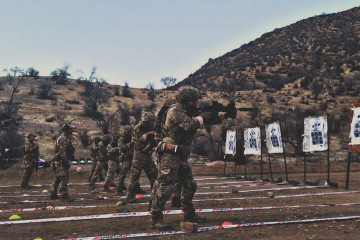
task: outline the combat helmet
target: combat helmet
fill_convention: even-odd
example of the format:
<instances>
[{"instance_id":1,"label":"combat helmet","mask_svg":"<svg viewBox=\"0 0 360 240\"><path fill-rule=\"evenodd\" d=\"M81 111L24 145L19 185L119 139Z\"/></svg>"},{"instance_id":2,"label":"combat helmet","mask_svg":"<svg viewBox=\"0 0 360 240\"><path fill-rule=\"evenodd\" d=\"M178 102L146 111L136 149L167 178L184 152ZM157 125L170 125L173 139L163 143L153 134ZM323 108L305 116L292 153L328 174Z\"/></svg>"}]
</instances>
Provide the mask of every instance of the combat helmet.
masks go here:
<instances>
[{"instance_id":1,"label":"combat helmet","mask_svg":"<svg viewBox=\"0 0 360 240\"><path fill-rule=\"evenodd\" d=\"M32 135L35 139L36 135L32 133L28 133L27 136L28 140Z\"/></svg>"},{"instance_id":2,"label":"combat helmet","mask_svg":"<svg viewBox=\"0 0 360 240\"><path fill-rule=\"evenodd\" d=\"M61 128L61 131L69 131L71 128L73 131L74 127L74 126L68 123L64 123Z\"/></svg>"},{"instance_id":3,"label":"combat helmet","mask_svg":"<svg viewBox=\"0 0 360 240\"><path fill-rule=\"evenodd\" d=\"M106 144L108 144L111 140L111 136L108 134L106 134L102 136L101 141Z\"/></svg>"},{"instance_id":4,"label":"combat helmet","mask_svg":"<svg viewBox=\"0 0 360 240\"><path fill-rule=\"evenodd\" d=\"M133 129L130 125L128 125L124 127L122 133L125 134L131 134L131 133Z\"/></svg>"},{"instance_id":5,"label":"combat helmet","mask_svg":"<svg viewBox=\"0 0 360 240\"><path fill-rule=\"evenodd\" d=\"M147 111L142 111L141 117L141 121L144 122L151 121L155 121L156 119L155 115L151 112Z\"/></svg>"},{"instance_id":6,"label":"combat helmet","mask_svg":"<svg viewBox=\"0 0 360 240\"><path fill-rule=\"evenodd\" d=\"M202 98L201 92L196 88L189 86L184 86L179 88L175 95L176 97L176 99L179 103L184 104L188 101L195 101Z\"/></svg>"}]
</instances>

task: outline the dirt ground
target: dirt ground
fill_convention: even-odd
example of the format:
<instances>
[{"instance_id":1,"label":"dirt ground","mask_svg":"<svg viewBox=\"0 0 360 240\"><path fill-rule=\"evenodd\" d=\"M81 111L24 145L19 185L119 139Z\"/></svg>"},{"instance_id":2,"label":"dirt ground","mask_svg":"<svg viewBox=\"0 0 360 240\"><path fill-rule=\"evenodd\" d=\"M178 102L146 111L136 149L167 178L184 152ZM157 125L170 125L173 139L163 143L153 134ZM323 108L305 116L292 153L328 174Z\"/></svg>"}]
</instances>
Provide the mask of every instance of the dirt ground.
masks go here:
<instances>
[{"instance_id":1,"label":"dirt ground","mask_svg":"<svg viewBox=\"0 0 360 240\"><path fill-rule=\"evenodd\" d=\"M194 207L204 209L212 208L249 207L294 206L286 208L223 212L198 213L207 219L205 223L199 223L199 227L220 225L227 221L234 224L243 223L255 223L264 222L351 216L360 215L360 164L355 162L351 165L350 189L345 191L346 162L331 162L331 168L330 179L338 188L289 189L291 184L281 185L266 182L260 183L259 164L248 164L247 169L247 176L251 182L246 182L242 179L230 178L226 179L219 177L223 172L223 165L210 167L200 166L193 167L193 171L198 184L198 189L194 199ZM141 203L122 206L115 206L119 199L94 199L100 196L115 196L115 193L107 193L89 194L87 180L90 166L83 166L82 171L76 173L74 165L71 169L69 192L75 200L69 203L58 201L41 202L49 199L49 194L41 191L48 189L51 182L52 176L50 169L41 169L34 173L30 185L44 184L43 186L21 191L19 185L21 181L22 173L20 167L16 165L9 169L0 171L0 200L2 209L25 209L38 207L44 209L38 211L4 212L0 214L0 239L54 239L99 236L106 235L153 232L149 226L150 216L133 216L129 217L41 223L29 223L9 225L1 225L1 222L7 221L12 214L18 214L23 220L68 217L105 214L109 213L140 212L147 211L147 204L148 198L138 198ZM214 230L203 232L137 238L139 239L268 239L272 240L291 239L303 240L312 239L359 239L360 231L360 218L352 220L318 222L268 225ZM322 186L327 178L325 163L307 163L307 176L308 184ZM302 186L303 182L303 165L299 163L289 164L289 180L296 181ZM164 220L176 230L180 230L182 215L165 215ZM46 206L82 206L97 205L93 208L57 210L46 210ZM280 178L285 179L282 165L273 164L274 180ZM142 176L141 181L144 190L150 193L146 177ZM264 165L264 178L270 179L268 166ZM237 176L243 176L244 166L238 166ZM228 174L233 172L233 166L229 165L226 170ZM31 202L19 203L25 200L37 200L37 203ZM274 193L274 197L269 197L269 192ZM173 209L168 203L166 209ZM103 186L97 184L99 191ZM80 197L88 199L80 201ZM22 196L27 193L31 196ZM203 178L214 178L205 180ZM282 190L277 188L288 188ZM210 194L200 194L210 192Z\"/></svg>"}]
</instances>

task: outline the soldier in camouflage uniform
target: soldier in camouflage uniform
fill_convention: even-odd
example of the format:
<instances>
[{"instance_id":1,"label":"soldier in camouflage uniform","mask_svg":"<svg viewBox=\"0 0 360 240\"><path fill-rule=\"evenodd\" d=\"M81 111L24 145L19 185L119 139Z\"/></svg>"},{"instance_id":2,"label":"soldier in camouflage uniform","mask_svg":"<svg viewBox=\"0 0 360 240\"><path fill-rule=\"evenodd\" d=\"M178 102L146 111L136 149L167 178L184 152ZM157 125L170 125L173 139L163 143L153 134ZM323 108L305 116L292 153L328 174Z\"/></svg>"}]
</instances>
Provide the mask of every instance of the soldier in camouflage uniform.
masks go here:
<instances>
[{"instance_id":1,"label":"soldier in camouflage uniform","mask_svg":"<svg viewBox=\"0 0 360 240\"><path fill-rule=\"evenodd\" d=\"M150 182L151 189L157 176L157 170L155 164L152 159L151 156L152 149L155 147L156 143L154 139L154 129L155 117L153 113L144 111L142 111L141 121L135 126L133 131L132 142L134 150L134 155L130 172L130 177L128 186L127 201L128 203L135 202L135 193L139 186L139 179L143 168Z\"/></svg>"},{"instance_id":2,"label":"soldier in camouflage uniform","mask_svg":"<svg viewBox=\"0 0 360 240\"><path fill-rule=\"evenodd\" d=\"M124 184L124 181L131 168L133 156L133 148L131 143L132 133L132 127L130 126L125 126L123 133L120 138L118 142L118 146L120 150L120 173L118 178L117 189L117 194L122 194L122 191L127 189Z\"/></svg>"},{"instance_id":3,"label":"soldier in camouflage uniform","mask_svg":"<svg viewBox=\"0 0 360 240\"><path fill-rule=\"evenodd\" d=\"M153 229L158 229L163 230L172 228L163 222L163 215L164 205L174 191L179 181L182 187L181 201L184 214L184 221L197 222L206 220L198 216L195 212L193 207L192 200L197 188L197 185L192 175L192 171L187 161L190 151L191 145L197 129L213 123L214 116L209 112L203 113L198 117L197 110L198 101L201 97L200 90L187 86L180 88L176 94L177 103L171 106L167 112L165 121L162 127L162 132L163 138L162 143L158 145L157 151L160 155L157 166L158 170L158 176L154 184L152 192L152 209L150 227ZM221 114L220 119L225 118Z\"/></svg>"},{"instance_id":4,"label":"soldier in camouflage uniform","mask_svg":"<svg viewBox=\"0 0 360 240\"><path fill-rule=\"evenodd\" d=\"M62 133L56 140L55 149L55 156L51 164L52 169L54 173L54 179L52 184L52 188L51 192L50 199L58 199L57 192L59 185L60 185L61 200L65 201L69 201L71 200L68 195L68 191L67 186L69 178L69 169L71 165L70 161L72 161L76 158L74 157L75 149L73 145L72 146L71 136L73 132L73 127L69 124L64 124L61 129Z\"/></svg>"},{"instance_id":5,"label":"soldier in camouflage uniform","mask_svg":"<svg viewBox=\"0 0 360 240\"><path fill-rule=\"evenodd\" d=\"M98 161L99 149L99 143L101 139L100 137L95 137L93 140L93 142L90 147L90 154L92 162L92 165L89 177L88 179L89 181L90 182L93 175L95 171L96 166ZM99 177L101 180L102 176L102 175L100 171Z\"/></svg>"},{"instance_id":6,"label":"soldier in camouflage uniform","mask_svg":"<svg viewBox=\"0 0 360 240\"><path fill-rule=\"evenodd\" d=\"M90 181L90 185L89 189L94 191L92 192L95 193L96 193L95 188L95 183L97 179L103 170L107 170L108 159L107 152L107 147L111 140L111 137L108 135L104 135L99 143L98 149L99 147L98 154L98 161L93 175Z\"/></svg>"},{"instance_id":7,"label":"soldier in camouflage uniform","mask_svg":"<svg viewBox=\"0 0 360 240\"><path fill-rule=\"evenodd\" d=\"M107 148L108 164L108 169L107 174L105 179L104 190L104 191L109 192L111 192L109 188L111 183L112 183L114 178L114 174L116 173L120 176L119 163L119 155L120 153L118 145L119 135L115 133L112 137L112 141L108 144Z\"/></svg>"},{"instance_id":8,"label":"soldier in camouflage uniform","mask_svg":"<svg viewBox=\"0 0 360 240\"><path fill-rule=\"evenodd\" d=\"M24 144L23 151L23 158L24 170L24 174L21 186L22 189L29 189L32 187L28 184L31 176L37 160L38 160L39 153L39 149L38 144L34 142L36 136L34 134L30 133L27 135L28 141Z\"/></svg>"}]
</instances>

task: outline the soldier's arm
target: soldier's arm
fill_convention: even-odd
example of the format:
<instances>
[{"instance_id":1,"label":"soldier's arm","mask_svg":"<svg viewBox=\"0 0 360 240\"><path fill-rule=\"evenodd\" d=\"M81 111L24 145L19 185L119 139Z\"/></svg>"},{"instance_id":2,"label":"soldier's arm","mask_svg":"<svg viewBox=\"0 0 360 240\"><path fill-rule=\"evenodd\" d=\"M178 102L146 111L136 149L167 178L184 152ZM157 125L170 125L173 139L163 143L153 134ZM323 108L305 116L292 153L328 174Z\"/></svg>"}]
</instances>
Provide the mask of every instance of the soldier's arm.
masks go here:
<instances>
[{"instance_id":1,"label":"soldier's arm","mask_svg":"<svg viewBox=\"0 0 360 240\"><path fill-rule=\"evenodd\" d=\"M169 110L167 117L171 121L172 121L176 124L177 124L186 131L196 130L204 126L204 121L203 123L202 117L198 116L199 117L190 117L184 112L175 108L173 108Z\"/></svg>"},{"instance_id":2,"label":"soldier's arm","mask_svg":"<svg viewBox=\"0 0 360 240\"><path fill-rule=\"evenodd\" d=\"M61 159L62 160L66 160L67 158L67 148L68 142L66 138L64 137L60 137L59 139L58 137L57 143L59 151L58 153Z\"/></svg>"}]
</instances>

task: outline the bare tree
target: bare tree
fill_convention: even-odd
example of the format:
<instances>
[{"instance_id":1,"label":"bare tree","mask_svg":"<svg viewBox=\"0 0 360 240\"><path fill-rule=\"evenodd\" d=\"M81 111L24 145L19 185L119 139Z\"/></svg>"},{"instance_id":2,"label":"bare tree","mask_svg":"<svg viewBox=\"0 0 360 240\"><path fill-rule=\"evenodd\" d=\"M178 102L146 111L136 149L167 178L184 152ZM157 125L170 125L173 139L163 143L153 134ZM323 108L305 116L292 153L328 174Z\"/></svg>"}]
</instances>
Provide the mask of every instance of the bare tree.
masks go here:
<instances>
[{"instance_id":1,"label":"bare tree","mask_svg":"<svg viewBox=\"0 0 360 240\"><path fill-rule=\"evenodd\" d=\"M53 91L52 90L54 85L53 84L51 81L44 80L40 82L39 83L37 87L37 97L41 99L46 99L53 100L55 99L53 95Z\"/></svg>"},{"instance_id":2,"label":"bare tree","mask_svg":"<svg viewBox=\"0 0 360 240\"><path fill-rule=\"evenodd\" d=\"M19 126L20 122L22 119L18 114L18 104L14 103L15 92L16 94L20 85L20 84L24 82L24 78L23 71L17 67L15 67L10 69L10 72L8 72L8 79L12 84L12 89L10 97L8 101L4 101L0 103L0 131L2 130L11 129L15 129Z\"/></svg>"},{"instance_id":3,"label":"bare tree","mask_svg":"<svg viewBox=\"0 0 360 240\"><path fill-rule=\"evenodd\" d=\"M67 76L68 77L72 75L68 72L69 66L67 65L61 68L57 69L50 73L52 80L54 80L56 84L66 84L67 80Z\"/></svg>"},{"instance_id":4,"label":"bare tree","mask_svg":"<svg viewBox=\"0 0 360 240\"><path fill-rule=\"evenodd\" d=\"M146 87L148 89L147 96L149 100L154 101L155 101L156 93L154 88L154 84L153 83L149 83Z\"/></svg>"},{"instance_id":5,"label":"bare tree","mask_svg":"<svg viewBox=\"0 0 360 240\"><path fill-rule=\"evenodd\" d=\"M166 86L167 89L170 89L177 81L177 79L173 77L169 76L168 77L164 77L160 80L163 85Z\"/></svg>"},{"instance_id":6,"label":"bare tree","mask_svg":"<svg viewBox=\"0 0 360 240\"><path fill-rule=\"evenodd\" d=\"M98 110L99 106L103 104L108 102L110 95L109 91L103 87L104 79L101 79L95 76L96 70L94 66L89 77L88 78L82 77L81 77L77 79L84 85L85 90L83 94L85 99L85 106L84 108L85 114L95 112Z\"/></svg>"},{"instance_id":7,"label":"bare tree","mask_svg":"<svg viewBox=\"0 0 360 240\"><path fill-rule=\"evenodd\" d=\"M25 74L26 74L27 77L34 77L36 79L40 78L39 77L39 70L38 72L35 68L31 67L27 69Z\"/></svg>"}]
</instances>

